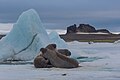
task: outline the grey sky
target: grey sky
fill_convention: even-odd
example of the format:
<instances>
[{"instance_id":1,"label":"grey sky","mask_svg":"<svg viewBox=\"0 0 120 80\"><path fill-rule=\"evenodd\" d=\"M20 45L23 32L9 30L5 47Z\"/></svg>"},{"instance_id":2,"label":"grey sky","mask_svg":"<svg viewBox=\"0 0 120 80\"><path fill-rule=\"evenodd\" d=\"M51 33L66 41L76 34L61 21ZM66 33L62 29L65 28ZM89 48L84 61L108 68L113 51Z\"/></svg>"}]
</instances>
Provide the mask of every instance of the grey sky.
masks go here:
<instances>
[{"instance_id":1,"label":"grey sky","mask_svg":"<svg viewBox=\"0 0 120 80\"><path fill-rule=\"evenodd\" d=\"M69 25L76 23L77 24L84 23L88 23L94 26L97 26L97 28L107 28L114 31L120 31L120 0L0 0L0 23L15 23L20 14L24 11L31 8L35 9L39 14L42 21L47 28L65 28Z\"/></svg>"}]
</instances>

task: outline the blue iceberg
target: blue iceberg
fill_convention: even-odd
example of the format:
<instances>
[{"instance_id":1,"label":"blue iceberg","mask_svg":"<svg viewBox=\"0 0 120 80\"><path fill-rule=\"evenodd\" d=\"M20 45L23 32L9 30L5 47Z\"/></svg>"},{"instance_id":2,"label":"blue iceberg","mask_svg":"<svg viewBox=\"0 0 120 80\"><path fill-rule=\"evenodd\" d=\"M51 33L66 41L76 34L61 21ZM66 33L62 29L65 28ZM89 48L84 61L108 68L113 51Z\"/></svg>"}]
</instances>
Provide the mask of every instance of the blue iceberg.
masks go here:
<instances>
[{"instance_id":1,"label":"blue iceberg","mask_svg":"<svg viewBox=\"0 0 120 80\"><path fill-rule=\"evenodd\" d=\"M45 29L42 25L41 21L38 14L37 13L34 9L30 9L30 10L23 12L20 16L18 20L13 26L13 28L8 35L3 38L2 39L0 42L0 61L3 61L8 59L17 60L30 60L34 59L35 56L39 53L40 49L41 48L46 46L50 43L54 43L53 42L48 35ZM59 44L58 42L57 44ZM65 43L64 45L66 45Z\"/></svg>"},{"instance_id":2,"label":"blue iceberg","mask_svg":"<svg viewBox=\"0 0 120 80\"><path fill-rule=\"evenodd\" d=\"M54 42L56 44L58 48L67 48L67 46L66 42L62 39L60 38L59 34L55 31L54 31L50 33L49 36L53 44Z\"/></svg>"}]
</instances>

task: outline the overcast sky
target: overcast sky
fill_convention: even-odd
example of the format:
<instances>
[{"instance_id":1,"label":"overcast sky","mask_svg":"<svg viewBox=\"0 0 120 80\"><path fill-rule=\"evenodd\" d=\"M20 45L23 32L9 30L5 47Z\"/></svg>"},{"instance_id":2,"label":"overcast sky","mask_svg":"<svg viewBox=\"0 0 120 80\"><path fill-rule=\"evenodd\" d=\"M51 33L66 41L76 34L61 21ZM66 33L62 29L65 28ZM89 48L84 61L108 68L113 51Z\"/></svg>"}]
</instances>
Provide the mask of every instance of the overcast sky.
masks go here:
<instances>
[{"instance_id":1,"label":"overcast sky","mask_svg":"<svg viewBox=\"0 0 120 80\"><path fill-rule=\"evenodd\" d=\"M15 23L21 13L24 11L32 8L36 10L39 14L41 19L45 26L45 27L50 28L64 28L64 29L68 26L72 24L76 23L77 25L81 23L87 23L97 27L98 28L105 28L109 29L113 31L120 31L120 0L0 0L0 23Z\"/></svg>"}]
</instances>

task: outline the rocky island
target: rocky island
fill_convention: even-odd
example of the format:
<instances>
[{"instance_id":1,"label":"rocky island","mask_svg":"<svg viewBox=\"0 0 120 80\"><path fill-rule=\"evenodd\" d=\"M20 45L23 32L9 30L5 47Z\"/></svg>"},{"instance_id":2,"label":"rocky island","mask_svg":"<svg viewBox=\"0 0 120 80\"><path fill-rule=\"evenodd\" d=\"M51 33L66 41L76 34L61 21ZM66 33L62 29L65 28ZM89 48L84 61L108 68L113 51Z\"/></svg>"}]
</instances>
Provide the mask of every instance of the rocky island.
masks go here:
<instances>
[{"instance_id":1,"label":"rocky island","mask_svg":"<svg viewBox=\"0 0 120 80\"><path fill-rule=\"evenodd\" d=\"M67 30L66 34L64 34L60 35L61 38L68 42L73 41L88 42L115 42L115 41L120 39L120 34L114 34L109 31L110 30L104 29L94 29L96 28L88 24L79 24L78 28L76 24L72 25L68 27L67 26Z\"/></svg>"}]
</instances>

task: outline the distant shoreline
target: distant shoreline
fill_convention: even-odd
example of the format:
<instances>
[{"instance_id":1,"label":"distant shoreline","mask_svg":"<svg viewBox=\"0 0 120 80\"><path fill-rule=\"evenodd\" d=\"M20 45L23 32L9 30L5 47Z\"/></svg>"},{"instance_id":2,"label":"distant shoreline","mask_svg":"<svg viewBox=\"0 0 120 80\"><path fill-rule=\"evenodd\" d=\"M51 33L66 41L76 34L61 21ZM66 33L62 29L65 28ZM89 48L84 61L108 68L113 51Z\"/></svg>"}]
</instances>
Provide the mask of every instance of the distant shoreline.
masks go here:
<instances>
[{"instance_id":1,"label":"distant shoreline","mask_svg":"<svg viewBox=\"0 0 120 80\"><path fill-rule=\"evenodd\" d=\"M69 34L64 34L60 35L61 38L67 42L75 41L84 42L105 42L112 43L118 40L120 40L120 34L91 34L93 33L87 34L78 34L73 33Z\"/></svg>"},{"instance_id":2,"label":"distant shoreline","mask_svg":"<svg viewBox=\"0 0 120 80\"><path fill-rule=\"evenodd\" d=\"M112 43L118 40L120 40L120 34L114 34L109 31L110 30L104 29L97 29L93 26L92 26L89 24L79 24L78 26L75 24L71 25L67 27L67 32L64 34L63 34L59 36L67 42L73 41L86 42L108 42Z\"/></svg>"}]
</instances>

